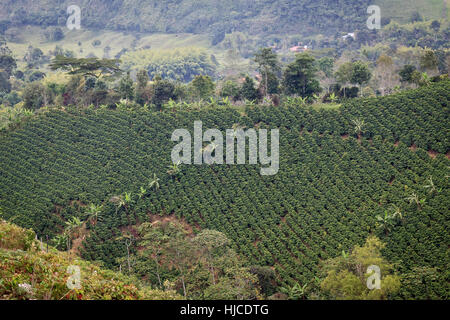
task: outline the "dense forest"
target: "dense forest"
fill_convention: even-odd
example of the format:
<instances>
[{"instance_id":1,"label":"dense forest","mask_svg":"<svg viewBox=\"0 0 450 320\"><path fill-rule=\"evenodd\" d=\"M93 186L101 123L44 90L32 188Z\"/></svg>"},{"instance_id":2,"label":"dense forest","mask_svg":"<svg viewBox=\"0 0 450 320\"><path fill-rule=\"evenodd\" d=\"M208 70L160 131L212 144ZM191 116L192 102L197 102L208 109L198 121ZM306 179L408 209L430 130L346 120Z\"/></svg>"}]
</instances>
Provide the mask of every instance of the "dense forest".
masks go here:
<instances>
[{"instance_id":1,"label":"dense forest","mask_svg":"<svg viewBox=\"0 0 450 320\"><path fill-rule=\"evenodd\" d=\"M101 29L106 28L115 30L141 32L196 33L208 32L218 35L235 31L249 31L253 34L258 33L283 33L296 32L301 29L303 33L334 32L341 29L352 30L365 24L366 10L371 3L367 0L350 1L346 0L321 1L311 0L292 1L266 0L250 1L228 0L224 1L212 0L173 0L167 1L147 0L143 1L131 0L119 0L107 1L97 0L95 1L79 1L78 5L82 8L83 22L84 27ZM15 1L7 0L0 4L0 18L14 25L18 24L48 26L65 25L65 19L61 19L69 5L74 4L70 1L46 1L45 3L28 0Z\"/></svg>"}]
</instances>

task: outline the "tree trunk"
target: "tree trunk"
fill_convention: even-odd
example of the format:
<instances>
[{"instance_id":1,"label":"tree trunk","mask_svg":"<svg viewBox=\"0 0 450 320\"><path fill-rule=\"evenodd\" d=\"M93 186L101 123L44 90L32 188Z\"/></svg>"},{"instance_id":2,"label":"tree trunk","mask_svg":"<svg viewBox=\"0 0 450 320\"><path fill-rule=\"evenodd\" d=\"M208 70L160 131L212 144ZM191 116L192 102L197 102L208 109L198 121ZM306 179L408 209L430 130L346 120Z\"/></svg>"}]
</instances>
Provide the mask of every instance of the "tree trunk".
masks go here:
<instances>
[{"instance_id":1,"label":"tree trunk","mask_svg":"<svg viewBox=\"0 0 450 320\"><path fill-rule=\"evenodd\" d=\"M268 94L268 72L266 67L265 74L265 96L269 95Z\"/></svg>"},{"instance_id":2,"label":"tree trunk","mask_svg":"<svg viewBox=\"0 0 450 320\"><path fill-rule=\"evenodd\" d=\"M183 288L184 297L186 298L187 296L185 283L184 278L184 276L181 277Z\"/></svg>"},{"instance_id":3,"label":"tree trunk","mask_svg":"<svg viewBox=\"0 0 450 320\"><path fill-rule=\"evenodd\" d=\"M162 286L159 270L159 263L157 258L154 258L154 260L156 264L156 273L158 280L160 288L162 288Z\"/></svg>"},{"instance_id":4,"label":"tree trunk","mask_svg":"<svg viewBox=\"0 0 450 320\"><path fill-rule=\"evenodd\" d=\"M131 270L130 261L129 251L129 247L131 244L131 240L129 244L126 243L127 251L127 257L128 271L130 274Z\"/></svg>"}]
</instances>

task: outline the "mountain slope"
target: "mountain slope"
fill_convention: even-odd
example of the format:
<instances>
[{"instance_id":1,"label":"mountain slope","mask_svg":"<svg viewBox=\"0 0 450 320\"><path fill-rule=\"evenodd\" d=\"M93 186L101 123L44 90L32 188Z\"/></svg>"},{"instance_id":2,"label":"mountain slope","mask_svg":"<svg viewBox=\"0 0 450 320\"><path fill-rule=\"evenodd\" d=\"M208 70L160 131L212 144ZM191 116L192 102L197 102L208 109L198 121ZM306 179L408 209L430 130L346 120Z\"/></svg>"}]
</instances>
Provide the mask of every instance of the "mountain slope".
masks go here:
<instances>
[{"instance_id":1,"label":"mountain slope","mask_svg":"<svg viewBox=\"0 0 450 320\"><path fill-rule=\"evenodd\" d=\"M91 1L83 0L77 2L82 9L82 28L90 28L120 30L140 32L187 33L211 33L217 35L234 31L244 31L253 34L288 34L292 33L308 35L316 33L332 34L336 32L350 32L357 29L364 29L368 16L366 9L375 2L367 0L298 0L294 1L274 0L243 1L239 0L176 0L161 1L155 0L97 0ZM8 0L0 2L0 20L6 20L12 24L53 25L65 25L67 17L65 9L74 2L66 0L62 1L50 0L37 2L30 0ZM413 11L418 11L427 18L441 18L444 2L440 0L424 1L399 0L395 1L378 0L374 3L380 5L383 17L406 21L410 18Z\"/></svg>"}]
</instances>

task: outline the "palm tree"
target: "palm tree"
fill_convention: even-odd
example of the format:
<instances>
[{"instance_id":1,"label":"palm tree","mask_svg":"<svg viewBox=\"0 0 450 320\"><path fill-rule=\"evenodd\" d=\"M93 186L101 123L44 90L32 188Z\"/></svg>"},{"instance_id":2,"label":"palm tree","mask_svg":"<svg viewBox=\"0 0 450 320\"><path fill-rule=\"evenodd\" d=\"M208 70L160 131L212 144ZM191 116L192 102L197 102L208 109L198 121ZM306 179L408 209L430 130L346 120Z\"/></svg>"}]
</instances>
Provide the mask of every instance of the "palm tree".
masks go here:
<instances>
[{"instance_id":1,"label":"palm tree","mask_svg":"<svg viewBox=\"0 0 450 320\"><path fill-rule=\"evenodd\" d=\"M379 215L376 217L377 219L381 224L384 230L386 235L387 235L390 230L391 225L393 217L386 209L384 215L384 216Z\"/></svg>"},{"instance_id":2,"label":"palm tree","mask_svg":"<svg viewBox=\"0 0 450 320\"><path fill-rule=\"evenodd\" d=\"M432 176L429 176L431 177L427 180L428 184L423 187L430 190L429 193L433 193L433 192L437 191L437 190L433 181Z\"/></svg>"},{"instance_id":3,"label":"palm tree","mask_svg":"<svg viewBox=\"0 0 450 320\"><path fill-rule=\"evenodd\" d=\"M65 247L63 246L67 246L68 242L67 239L67 235L68 234L64 233L56 236L53 240L53 242L56 248L61 250Z\"/></svg>"},{"instance_id":4,"label":"palm tree","mask_svg":"<svg viewBox=\"0 0 450 320\"><path fill-rule=\"evenodd\" d=\"M351 122L355 125L354 130L357 135L358 133L358 138L362 134L364 126L365 125L364 121L365 120L355 119Z\"/></svg>"},{"instance_id":5,"label":"palm tree","mask_svg":"<svg viewBox=\"0 0 450 320\"><path fill-rule=\"evenodd\" d=\"M101 205L90 204L90 205L87 210L88 220L92 223L90 224L95 225L97 222L100 216L103 206Z\"/></svg>"},{"instance_id":6,"label":"palm tree","mask_svg":"<svg viewBox=\"0 0 450 320\"><path fill-rule=\"evenodd\" d=\"M72 218L64 224L66 224L65 233L67 236L67 249L70 250L70 245L72 238L72 237L83 223L78 217L70 217Z\"/></svg>"},{"instance_id":7,"label":"palm tree","mask_svg":"<svg viewBox=\"0 0 450 320\"><path fill-rule=\"evenodd\" d=\"M394 204L393 205L394 211L392 215L392 218L400 218L398 219L403 220L403 215L400 208Z\"/></svg>"},{"instance_id":8,"label":"palm tree","mask_svg":"<svg viewBox=\"0 0 450 320\"><path fill-rule=\"evenodd\" d=\"M149 186L151 188L155 188L153 189L158 190L160 188L160 184L159 183L160 179L155 175L157 174L153 174L153 179L150 181Z\"/></svg>"},{"instance_id":9,"label":"palm tree","mask_svg":"<svg viewBox=\"0 0 450 320\"><path fill-rule=\"evenodd\" d=\"M110 198L110 202L114 203L116 206L116 212L115 212L117 215L118 210L123 207L125 207L126 204L123 198L124 197L120 195L118 196L114 196Z\"/></svg>"},{"instance_id":10,"label":"palm tree","mask_svg":"<svg viewBox=\"0 0 450 320\"><path fill-rule=\"evenodd\" d=\"M418 209L420 210L422 209L422 205L425 203L426 199L419 199L418 195L414 192L409 196L404 199L407 200L410 204L414 203L416 204Z\"/></svg>"}]
</instances>

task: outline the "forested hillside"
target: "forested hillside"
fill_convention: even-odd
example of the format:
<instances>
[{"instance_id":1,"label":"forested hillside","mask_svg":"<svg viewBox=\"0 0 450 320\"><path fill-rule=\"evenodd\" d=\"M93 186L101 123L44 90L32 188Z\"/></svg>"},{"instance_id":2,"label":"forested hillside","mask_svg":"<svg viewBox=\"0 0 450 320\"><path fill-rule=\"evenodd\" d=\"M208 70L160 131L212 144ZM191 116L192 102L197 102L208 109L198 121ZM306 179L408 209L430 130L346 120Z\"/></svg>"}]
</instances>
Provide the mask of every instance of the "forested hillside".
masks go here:
<instances>
[{"instance_id":1,"label":"forested hillside","mask_svg":"<svg viewBox=\"0 0 450 320\"><path fill-rule=\"evenodd\" d=\"M294 33L306 35L313 33L333 34L338 31L350 32L357 29L363 29L368 18L367 7L373 4L378 4L383 8L383 17L399 19L405 21L409 18L412 12L419 12L431 18L440 18L444 1L433 2L433 6L427 5L427 1L417 1L413 2L408 0L384 1L354 0L295 0L290 1L272 0L169 0L165 1L151 0L97 0L91 1L83 0L76 3L82 8L82 25L86 28L110 29L114 30L142 32L187 33L211 33L218 36L235 31L243 31L253 34L278 34ZM74 1L63 1L3 0L0 5L0 19L8 21L13 25L27 24L44 26L65 25L67 8ZM432 10L420 10L429 6Z\"/></svg>"},{"instance_id":2,"label":"forested hillside","mask_svg":"<svg viewBox=\"0 0 450 320\"><path fill-rule=\"evenodd\" d=\"M194 228L193 233L205 229L219 230L230 239L232 248L252 265L273 267L278 285L293 286L297 283L314 283L314 277L321 275L321 261L338 256L357 245L362 245L369 235L376 235L386 244L383 254L402 276L402 288L396 295L400 298L448 298L449 234L449 188L448 177L450 141L449 124L449 80L438 83L380 98L357 99L346 102L337 110L318 110L291 102L278 107L248 105L243 114L233 108L217 106L200 111L161 112L97 109L58 109L42 112L14 130L4 132L0 138L0 204L5 217L22 226L34 228L39 236L61 237L65 224L74 217L85 220L88 205L102 206L100 218L94 223L86 225L87 235L80 248L83 258L102 261L110 268L118 268L118 259L126 257L128 248L119 238L124 232L156 215L180 218ZM276 176L260 177L258 166L247 165L181 166L175 170L166 170L171 164L170 152L174 144L170 140L173 130L179 128L192 129L194 120L202 120L205 128L227 129L238 126L249 128L280 128L280 170ZM132 254L138 248L131 246Z\"/></svg>"}]
</instances>

